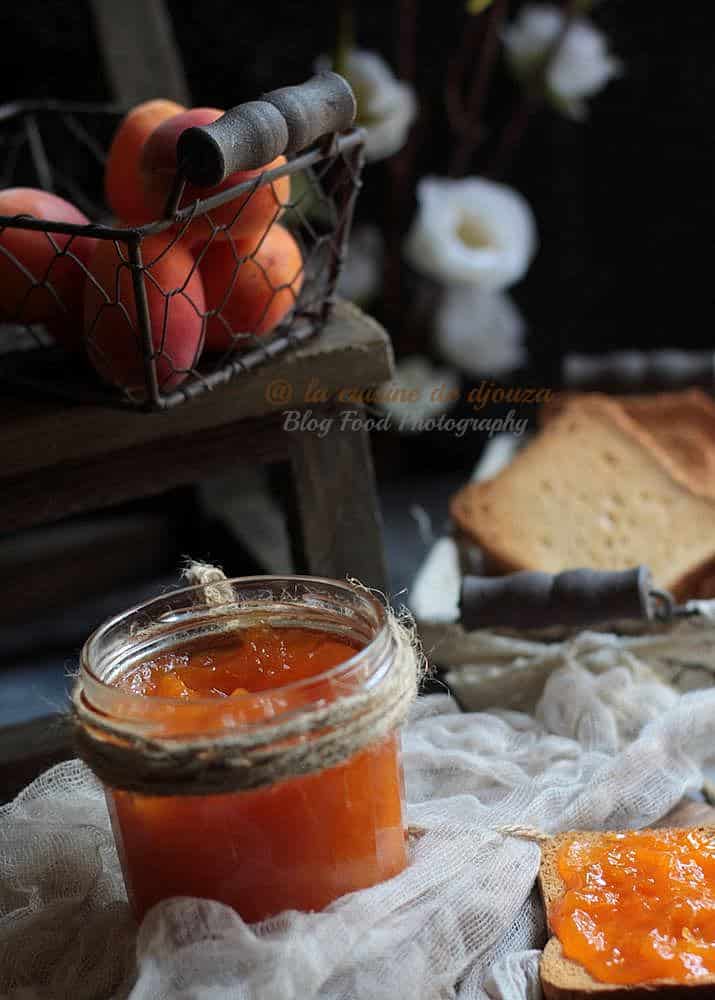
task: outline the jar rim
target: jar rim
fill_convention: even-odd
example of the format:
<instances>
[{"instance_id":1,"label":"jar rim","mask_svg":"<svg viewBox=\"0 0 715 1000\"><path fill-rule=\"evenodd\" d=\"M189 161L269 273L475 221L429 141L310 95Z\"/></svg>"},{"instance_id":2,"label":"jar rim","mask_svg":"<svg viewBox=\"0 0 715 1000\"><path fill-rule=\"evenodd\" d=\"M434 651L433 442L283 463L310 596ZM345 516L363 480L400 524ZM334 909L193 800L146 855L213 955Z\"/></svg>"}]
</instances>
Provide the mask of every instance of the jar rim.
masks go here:
<instances>
[{"instance_id":1,"label":"jar rim","mask_svg":"<svg viewBox=\"0 0 715 1000\"><path fill-rule=\"evenodd\" d=\"M244 695L233 696L231 700L238 705L244 699L254 699L263 695L277 697L284 693L290 693L315 683L333 679L346 672L358 669L369 659L381 653L391 634L385 605L369 590L345 581L316 576L283 574L265 574L249 576L228 577L218 583L231 585L290 584L306 584L341 589L360 598L377 614L376 634L352 656L325 671L263 691L247 691ZM116 627L136 614L150 609L152 605L194 592L202 591L212 584L201 583L173 589L130 607L106 620L92 632L83 645L80 656L80 675L83 683L90 681L89 687L106 693L115 692L124 699L146 699L146 695L121 688L99 677L90 664L96 645ZM151 699L158 709L161 704L176 706L219 706L223 700L215 697L199 696L186 699L152 694Z\"/></svg>"}]
</instances>

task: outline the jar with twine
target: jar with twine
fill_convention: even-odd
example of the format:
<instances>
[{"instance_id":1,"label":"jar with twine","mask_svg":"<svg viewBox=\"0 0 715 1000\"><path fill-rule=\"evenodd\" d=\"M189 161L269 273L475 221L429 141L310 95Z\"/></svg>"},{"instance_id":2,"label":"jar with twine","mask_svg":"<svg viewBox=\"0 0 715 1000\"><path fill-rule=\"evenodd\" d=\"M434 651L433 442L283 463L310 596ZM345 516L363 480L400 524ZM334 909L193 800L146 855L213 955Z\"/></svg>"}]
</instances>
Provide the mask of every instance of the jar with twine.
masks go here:
<instances>
[{"instance_id":1,"label":"jar with twine","mask_svg":"<svg viewBox=\"0 0 715 1000\"><path fill-rule=\"evenodd\" d=\"M424 662L409 625L360 584L303 577L263 577L228 579L215 567L193 564L187 575L193 586L158 597L103 624L85 643L73 699L76 751L103 782L130 902L138 919L160 899L182 895L215 899L233 906L247 921L259 920L286 909L318 910L339 896L398 874L407 863L399 731L417 691ZM347 659L326 671L282 685L229 697L149 697L128 680L187 657L195 650L229 649L254 627L272 630L306 628L347 646Z\"/></svg>"}]
</instances>

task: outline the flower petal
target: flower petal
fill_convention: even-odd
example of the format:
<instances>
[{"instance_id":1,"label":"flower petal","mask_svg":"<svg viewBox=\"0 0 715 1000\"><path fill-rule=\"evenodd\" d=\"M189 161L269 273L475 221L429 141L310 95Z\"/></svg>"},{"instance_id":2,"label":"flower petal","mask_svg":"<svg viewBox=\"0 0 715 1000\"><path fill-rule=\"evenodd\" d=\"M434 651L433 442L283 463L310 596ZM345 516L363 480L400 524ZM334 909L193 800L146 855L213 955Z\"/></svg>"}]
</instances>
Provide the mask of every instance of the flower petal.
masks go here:
<instances>
[{"instance_id":1,"label":"flower petal","mask_svg":"<svg viewBox=\"0 0 715 1000\"><path fill-rule=\"evenodd\" d=\"M353 48L348 55L345 74L355 92L358 108L357 121L366 131L366 156L369 161L375 161L389 157L398 151L406 141L409 129L417 115L418 105L414 89L407 83L397 80L387 62L377 52ZM322 55L316 62L316 69L324 69L330 66L330 60Z\"/></svg>"},{"instance_id":2,"label":"flower petal","mask_svg":"<svg viewBox=\"0 0 715 1000\"><path fill-rule=\"evenodd\" d=\"M578 16L572 21L547 74L547 86L562 107L569 107L569 103L592 96L600 90L615 76L621 72L621 63L610 53L606 36L586 17ZM563 27L563 13L559 8L549 4L526 4L502 35L508 57L518 76L525 76L548 55L549 49L557 39Z\"/></svg>"},{"instance_id":3,"label":"flower petal","mask_svg":"<svg viewBox=\"0 0 715 1000\"><path fill-rule=\"evenodd\" d=\"M437 314L435 346L440 356L447 362L469 375L486 375L499 376L520 367L527 360L524 339L526 325L521 313L507 294L490 292L467 286L448 288Z\"/></svg>"},{"instance_id":4,"label":"flower petal","mask_svg":"<svg viewBox=\"0 0 715 1000\"><path fill-rule=\"evenodd\" d=\"M378 227L371 225L357 227L350 238L347 255L342 267L337 290L341 296L363 306L367 305L377 293L381 284L384 249L382 237Z\"/></svg>"},{"instance_id":5,"label":"flower petal","mask_svg":"<svg viewBox=\"0 0 715 1000\"><path fill-rule=\"evenodd\" d=\"M472 284L490 290L504 289L522 278L526 272L537 247L536 227L532 212L524 197L511 188L482 178L473 177L457 181L448 179L426 178L419 183L417 193L419 207L405 244L405 256L415 269L440 281L448 283Z\"/></svg>"}]
</instances>

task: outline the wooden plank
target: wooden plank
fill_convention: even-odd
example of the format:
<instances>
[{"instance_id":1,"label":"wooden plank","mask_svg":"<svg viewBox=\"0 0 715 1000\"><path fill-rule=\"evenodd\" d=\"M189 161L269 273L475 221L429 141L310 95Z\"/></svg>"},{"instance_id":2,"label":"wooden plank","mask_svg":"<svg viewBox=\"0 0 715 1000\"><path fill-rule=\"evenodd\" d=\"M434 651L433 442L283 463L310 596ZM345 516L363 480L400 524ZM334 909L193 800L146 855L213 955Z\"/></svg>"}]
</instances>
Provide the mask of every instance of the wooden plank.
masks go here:
<instances>
[{"instance_id":1,"label":"wooden plank","mask_svg":"<svg viewBox=\"0 0 715 1000\"><path fill-rule=\"evenodd\" d=\"M361 413L356 407L331 409L328 413L332 420L329 431L324 436L304 431L293 431L292 459L304 550L310 574L340 579L352 575L365 584L387 592L387 575L382 544L382 523L375 485L368 431L354 427L352 419L344 427L342 413Z\"/></svg>"},{"instance_id":2,"label":"wooden plank","mask_svg":"<svg viewBox=\"0 0 715 1000\"><path fill-rule=\"evenodd\" d=\"M0 802L8 801L37 776L50 766L74 756L69 725L65 715L56 714L35 719L25 723L0 728Z\"/></svg>"},{"instance_id":3,"label":"wooden plank","mask_svg":"<svg viewBox=\"0 0 715 1000\"><path fill-rule=\"evenodd\" d=\"M117 101L128 107L152 98L168 98L187 106L191 104L188 86L168 12L164 0L91 0L100 45L110 86Z\"/></svg>"},{"instance_id":4,"label":"wooden plank","mask_svg":"<svg viewBox=\"0 0 715 1000\"><path fill-rule=\"evenodd\" d=\"M312 383L331 394L345 387L363 387L383 382L392 376L393 357L389 338L377 323L347 303L337 303L333 317L318 337L290 355L277 358L254 372L170 411L159 413L132 412L94 405L66 403L48 399L9 397L0 398L0 480L20 477L34 470L76 462L202 430L283 410L290 406L306 406L305 395ZM292 400L272 401L270 388L281 381L290 387ZM97 476L93 476L85 486L95 488Z\"/></svg>"},{"instance_id":5,"label":"wooden plank","mask_svg":"<svg viewBox=\"0 0 715 1000\"><path fill-rule=\"evenodd\" d=\"M6 588L0 610L0 625L14 626L26 621L55 613L85 599L161 572L176 564L181 555L175 520L163 513L154 512L124 513L120 515L102 515L79 522L74 520L0 538L0 578L12 581L12 586Z\"/></svg>"},{"instance_id":6,"label":"wooden plank","mask_svg":"<svg viewBox=\"0 0 715 1000\"><path fill-rule=\"evenodd\" d=\"M145 442L126 449L63 463L61 468L46 466L3 481L0 490L0 527L7 532L120 503L127 500L158 494L176 486L195 482L227 470L233 460L246 459L256 462L278 461L287 457L291 442L288 435L283 433L281 415L227 424L187 434Z\"/></svg>"}]
</instances>

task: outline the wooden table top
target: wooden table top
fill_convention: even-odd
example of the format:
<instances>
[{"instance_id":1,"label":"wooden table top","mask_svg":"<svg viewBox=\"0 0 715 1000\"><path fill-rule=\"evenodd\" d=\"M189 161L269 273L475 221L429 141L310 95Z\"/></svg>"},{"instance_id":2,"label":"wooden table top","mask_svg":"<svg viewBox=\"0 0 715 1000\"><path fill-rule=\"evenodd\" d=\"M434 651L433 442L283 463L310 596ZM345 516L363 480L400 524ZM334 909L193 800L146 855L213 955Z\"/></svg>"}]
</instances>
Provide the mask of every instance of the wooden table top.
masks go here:
<instances>
[{"instance_id":1,"label":"wooden table top","mask_svg":"<svg viewBox=\"0 0 715 1000\"><path fill-rule=\"evenodd\" d=\"M0 401L0 482L61 464L82 462L162 440L173 439L246 420L253 420L288 409L310 407L304 396L311 382L333 393L344 387L365 387L386 381L391 376L393 360L390 340L380 325L348 303L339 302L321 334L291 354L280 356L252 372L191 401L167 411L148 413L42 397L3 386ZM271 384L281 381L290 387L292 400L272 402Z\"/></svg>"}]
</instances>

